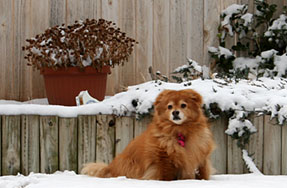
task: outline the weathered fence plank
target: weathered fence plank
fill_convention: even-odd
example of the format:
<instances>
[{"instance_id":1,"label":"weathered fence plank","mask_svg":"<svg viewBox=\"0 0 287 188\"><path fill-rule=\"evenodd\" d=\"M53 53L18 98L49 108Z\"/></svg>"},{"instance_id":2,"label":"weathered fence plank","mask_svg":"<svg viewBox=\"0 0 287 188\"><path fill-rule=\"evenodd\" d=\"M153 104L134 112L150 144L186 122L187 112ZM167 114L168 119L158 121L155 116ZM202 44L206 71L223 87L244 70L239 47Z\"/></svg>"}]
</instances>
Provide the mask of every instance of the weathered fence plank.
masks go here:
<instances>
[{"instance_id":1,"label":"weathered fence plank","mask_svg":"<svg viewBox=\"0 0 287 188\"><path fill-rule=\"evenodd\" d=\"M169 71L171 72L176 68L184 64L186 64L187 50L186 51L187 43L187 31L186 24L187 20L186 15L186 1L184 0L170 0L169 14L169 30L170 34L169 39Z\"/></svg>"},{"instance_id":2,"label":"weathered fence plank","mask_svg":"<svg viewBox=\"0 0 287 188\"><path fill-rule=\"evenodd\" d=\"M116 124L115 129L116 129L115 133L116 133L115 139L116 139L115 151L115 155L117 155L121 153L133 138L135 136L133 135L134 129L134 119L129 117L117 117L116 120Z\"/></svg>"},{"instance_id":3,"label":"weathered fence plank","mask_svg":"<svg viewBox=\"0 0 287 188\"><path fill-rule=\"evenodd\" d=\"M112 21L117 24L118 27L119 25L119 4L118 0L104 0L106 1L102 1L101 5L102 9L102 18ZM107 90L106 94L108 95L112 95L118 91L120 90L120 84L118 83L119 77L119 66L115 66L111 71L112 71L112 74L108 76L107 81Z\"/></svg>"},{"instance_id":4,"label":"weathered fence plank","mask_svg":"<svg viewBox=\"0 0 287 188\"><path fill-rule=\"evenodd\" d=\"M148 68L153 65L153 59L152 55L153 47L153 9L151 8L153 5L153 0L147 0L143 1L135 1L136 10L136 18L135 22L136 26L136 35L137 39L136 39L139 43L135 49L135 55L136 53L135 62L136 64L135 71L137 75L136 78L136 83L142 83L151 79L149 74L148 72ZM146 62L144 63L141 62Z\"/></svg>"},{"instance_id":5,"label":"weathered fence plank","mask_svg":"<svg viewBox=\"0 0 287 188\"><path fill-rule=\"evenodd\" d=\"M227 170L227 136L225 133L225 131L227 128L228 121L226 117L223 117L216 120L214 120L210 122L211 126L211 128L216 144L216 148L214 152L212 153L211 158L212 163L216 171L216 174L226 174Z\"/></svg>"},{"instance_id":6,"label":"weathered fence plank","mask_svg":"<svg viewBox=\"0 0 287 188\"><path fill-rule=\"evenodd\" d=\"M160 71L162 74L167 75L170 73L169 67L167 62L169 62L169 9L170 5L169 1L165 0L154 0L153 13L153 23L154 21L153 28L153 65L154 71Z\"/></svg>"},{"instance_id":7,"label":"weathered fence plank","mask_svg":"<svg viewBox=\"0 0 287 188\"><path fill-rule=\"evenodd\" d=\"M187 48L186 46L187 52L187 58L191 58L196 61L201 65L203 65L204 64L203 59L203 51L204 51L203 47L204 37L203 32L199 32L199 31L203 31L203 17L204 1L201 1L187 0L186 4L187 24L186 22L187 28Z\"/></svg>"},{"instance_id":8,"label":"weathered fence plank","mask_svg":"<svg viewBox=\"0 0 287 188\"><path fill-rule=\"evenodd\" d=\"M146 116L144 117L139 120L135 120L134 125L134 137L135 137L139 135L146 130L149 124L152 120L152 117L150 116Z\"/></svg>"},{"instance_id":9,"label":"weathered fence plank","mask_svg":"<svg viewBox=\"0 0 287 188\"><path fill-rule=\"evenodd\" d=\"M203 21L204 22L203 29L204 38L203 55L203 62L202 64L209 66L210 64L210 55L209 55L207 50L209 46L215 46L218 44L217 37L219 20L220 10L220 3L217 2L219 1L209 0L204 0L204 5L203 14L204 12Z\"/></svg>"},{"instance_id":10,"label":"weathered fence plank","mask_svg":"<svg viewBox=\"0 0 287 188\"><path fill-rule=\"evenodd\" d=\"M237 146L237 140L233 140L230 136L228 136L228 140L227 157L227 162L228 160L227 167L227 173L230 174L240 174L244 173L244 162L242 158L242 153L241 149Z\"/></svg>"},{"instance_id":11,"label":"weathered fence plank","mask_svg":"<svg viewBox=\"0 0 287 188\"><path fill-rule=\"evenodd\" d=\"M282 142L281 135L281 126L275 125L277 124L276 119L270 120L270 116L266 115L264 119L264 158L263 173L266 174L271 174L276 175L281 174L281 140Z\"/></svg>"},{"instance_id":12,"label":"weathered fence plank","mask_svg":"<svg viewBox=\"0 0 287 188\"><path fill-rule=\"evenodd\" d=\"M59 118L59 169L63 171L64 170L72 170L77 172L78 168L78 164L77 162L78 158L77 151L77 143L78 145L77 138L78 140L77 133L77 119L75 118Z\"/></svg>"},{"instance_id":13,"label":"weathered fence plank","mask_svg":"<svg viewBox=\"0 0 287 188\"><path fill-rule=\"evenodd\" d=\"M40 169L40 149L39 151L40 146L40 142L39 138L40 134L39 121L39 116L35 115L22 115L21 118L21 172L23 175L27 175L31 172L37 173Z\"/></svg>"},{"instance_id":14,"label":"weathered fence plank","mask_svg":"<svg viewBox=\"0 0 287 188\"><path fill-rule=\"evenodd\" d=\"M52 173L58 170L69 170L80 171L84 163L97 161L107 163L111 162L115 154L119 154L133 138L143 132L151 121L151 116L145 116L141 120L137 120L133 117L115 117L111 115L85 116L80 116L77 118L60 118L53 116L21 115L23 116L0 116L0 138L1 142L0 147L0 172L4 175L15 174L19 172L26 175L32 172L37 172ZM258 116L252 115L250 119L259 132L251 136L247 149L249 153L255 160L256 166L266 174L286 174L287 168L287 152L287 129L285 124L283 127L278 125L276 120L269 121L270 116ZM211 157L214 166L218 174L227 173L246 173L247 170L242 159L242 151L236 146L236 141L227 136L224 132L227 126L228 121L224 116L222 118L211 122L211 127L217 147Z\"/></svg>"},{"instance_id":15,"label":"weathered fence plank","mask_svg":"<svg viewBox=\"0 0 287 188\"><path fill-rule=\"evenodd\" d=\"M247 152L248 150L249 155L251 155L254 160L254 162L258 169L262 172L263 168L263 142L264 136L263 132L264 128L264 116L257 116L254 114L252 115L251 115L250 119L254 126L256 127L257 131L255 134L251 135L249 143L247 147Z\"/></svg>"},{"instance_id":16,"label":"weathered fence plank","mask_svg":"<svg viewBox=\"0 0 287 188\"><path fill-rule=\"evenodd\" d=\"M115 120L113 116L103 115L98 115L97 118L97 141L96 152L97 150L96 161L99 162L110 163L113 159L114 158L115 144Z\"/></svg>"},{"instance_id":17,"label":"weathered fence plank","mask_svg":"<svg viewBox=\"0 0 287 188\"><path fill-rule=\"evenodd\" d=\"M78 171L79 173L83 166L83 164L90 162L95 162L96 160L96 139L97 137L96 133L97 129L97 125L96 120L97 122L96 116L79 116L78 119Z\"/></svg>"},{"instance_id":18,"label":"weathered fence plank","mask_svg":"<svg viewBox=\"0 0 287 188\"><path fill-rule=\"evenodd\" d=\"M66 2L68 1L64 0L49 0L50 2L50 23L49 23L51 27L58 25L66 24L66 6L67 8Z\"/></svg>"},{"instance_id":19,"label":"weathered fence plank","mask_svg":"<svg viewBox=\"0 0 287 188\"><path fill-rule=\"evenodd\" d=\"M282 130L282 173L283 175L287 175L287 125L285 125L287 124L283 125Z\"/></svg>"},{"instance_id":20,"label":"weathered fence plank","mask_svg":"<svg viewBox=\"0 0 287 188\"><path fill-rule=\"evenodd\" d=\"M67 3L66 8L67 12L66 13L66 18L67 24L72 24L77 20L84 20L88 18L91 19L91 18L95 18L94 16L94 12L96 12L96 5L94 0L87 0L83 1L75 0L69 0L65 2Z\"/></svg>"},{"instance_id":21,"label":"weathered fence plank","mask_svg":"<svg viewBox=\"0 0 287 188\"><path fill-rule=\"evenodd\" d=\"M31 0L29 5L30 11L29 10L30 20L30 24L34 25L32 27L28 25L26 26L29 27L30 37L33 37L38 34L41 33L46 30L49 26L49 14L50 16L49 7L49 1L45 1ZM46 95L44 87L44 80L42 75L40 75L40 71L33 71L31 67L30 67L29 71L31 72L29 74L25 73L28 77L30 74L29 82L25 84L29 84L32 83L29 88L30 88L30 94L31 98L29 99L41 98L46 97Z\"/></svg>"},{"instance_id":22,"label":"weathered fence plank","mask_svg":"<svg viewBox=\"0 0 287 188\"><path fill-rule=\"evenodd\" d=\"M58 146L59 144L58 117L54 116L41 116L40 119L40 161L41 159L40 172L43 173L52 173L59 169L58 162L59 164L59 158L58 156L59 152L59 148Z\"/></svg>"},{"instance_id":23,"label":"weathered fence plank","mask_svg":"<svg viewBox=\"0 0 287 188\"><path fill-rule=\"evenodd\" d=\"M19 90L19 86L21 82L19 78L19 69L18 62L15 61L15 52L16 40L15 25L16 27L14 12L13 10L15 9L13 1L9 1L1 1L0 6L0 16L1 20L0 35L0 54L1 52L0 61L0 71L1 69L0 78L0 83L1 87L0 94L0 98L11 99L18 99L20 93Z\"/></svg>"},{"instance_id":24,"label":"weathered fence plank","mask_svg":"<svg viewBox=\"0 0 287 188\"><path fill-rule=\"evenodd\" d=\"M137 1L131 0L118 0L119 20L118 24L121 29L121 31L125 32L129 37L135 38L136 34L135 33L135 25L136 27L135 21L136 15L135 17L136 12L135 7L135 2ZM134 85L136 78L139 77L138 73L136 70L136 66L137 62L135 60L135 53L132 53L128 59L128 61L124 65L119 67L119 75L118 79L121 84L120 86L125 88L131 85Z\"/></svg>"},{"instance_id":25,"label":"weathered fence plank","mask_svg":"<svg viewBox=\"0 0 287 188\"><path fill-rule=\"evenodd\" d=\"M21 149L20 151L21 140L21 136L20 138L21 133L20 116L3 116L2 123L2 175L16 175L21 170L20 167Z\"/></svg>"}]
</instances>

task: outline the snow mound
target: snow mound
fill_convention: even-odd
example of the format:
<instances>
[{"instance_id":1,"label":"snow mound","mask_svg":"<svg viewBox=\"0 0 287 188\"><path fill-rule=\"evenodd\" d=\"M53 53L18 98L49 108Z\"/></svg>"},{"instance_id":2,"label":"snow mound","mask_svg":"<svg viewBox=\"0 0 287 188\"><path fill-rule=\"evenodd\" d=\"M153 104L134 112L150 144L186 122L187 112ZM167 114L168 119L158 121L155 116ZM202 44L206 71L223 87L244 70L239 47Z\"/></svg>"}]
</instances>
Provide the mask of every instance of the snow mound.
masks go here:
<instances>
[{"instance_id":1,"label":"snow mound","mask_svg":"<svg viewBox=\"0 0 287 188\"><path fill-rule=\"evenodd\" d=\"M73 172L69 171L63 172L57 172L53 174L36 174L32 173L28 176L19 175L17 176L8 176L0 177L0 187L3 188L62 188L66 187L69 188L93 188L97 187L102 188L128 188L145 187L156 188L160 187L169 188L180 187L184 188L190 187L213 188L230 188L231 185L234 188L250 187L254 188L271 187L281 188L286 187L287 181L287 176L266 176L255 174L233 175L215 175L211 177L211 180L190 180L168 181L141 180L129 179L124 177L112 178L100 178L90 177L82 175L78 175Z\"/></svg>"}]
</instances>

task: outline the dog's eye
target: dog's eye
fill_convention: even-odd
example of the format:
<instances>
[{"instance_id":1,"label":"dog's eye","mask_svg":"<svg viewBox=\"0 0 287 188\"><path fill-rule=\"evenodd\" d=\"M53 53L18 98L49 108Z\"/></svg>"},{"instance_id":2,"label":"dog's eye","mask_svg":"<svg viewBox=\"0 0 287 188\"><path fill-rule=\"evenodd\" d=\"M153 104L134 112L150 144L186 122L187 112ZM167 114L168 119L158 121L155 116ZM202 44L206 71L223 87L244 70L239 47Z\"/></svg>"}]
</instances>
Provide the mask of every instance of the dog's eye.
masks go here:
<instances>
[{"instance_id":1,"label":"dog's eye","mask_svg":"<svg viewBox=\"0 0 287 188\"><path fill-rule=\"evenodd\" d=\"M168 105L168 109L172 109L172 105Z\"/></svg>"},{"instance_id":2,"label":"dog's eye","mask_svg":"<svg viewBox=\"0 0 287 188\"><path fill-rule=\"evenodd\" d=\"M181 104L181 108L185 108L186 106L186 104Z\"/></svg>"}]
</instances>

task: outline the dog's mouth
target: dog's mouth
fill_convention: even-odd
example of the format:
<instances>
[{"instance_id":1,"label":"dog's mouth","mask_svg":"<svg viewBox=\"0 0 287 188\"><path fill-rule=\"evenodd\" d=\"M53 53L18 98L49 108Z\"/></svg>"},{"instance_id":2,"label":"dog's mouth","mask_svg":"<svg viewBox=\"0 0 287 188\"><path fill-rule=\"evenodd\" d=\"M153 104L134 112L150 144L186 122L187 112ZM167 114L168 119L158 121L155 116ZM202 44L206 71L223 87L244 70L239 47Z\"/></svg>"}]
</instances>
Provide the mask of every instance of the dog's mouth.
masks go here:
<instances>
[{"instance_id":1,"label":"dog's mouth","mask_svg":"<svg viewBox=\"0 0 287 188\"><path fill-rule=\"evenodd\" d=\"M173 120L176 121L178 121L182 119L178 116L173 116Z\"/></svg>"},{"instance_id":2,"label":"dog's mouth","mask_svg":"<svg viewBox=\"0 0 287 188\"><path fill-rule=\"evenodd\" d=\"M170 120L174 123L178 125L182 124L185 118L184 117L182 114L177 114L179 115L175 114L177 115L173 114L170 116Z\"/></svg>"}]
</instances>

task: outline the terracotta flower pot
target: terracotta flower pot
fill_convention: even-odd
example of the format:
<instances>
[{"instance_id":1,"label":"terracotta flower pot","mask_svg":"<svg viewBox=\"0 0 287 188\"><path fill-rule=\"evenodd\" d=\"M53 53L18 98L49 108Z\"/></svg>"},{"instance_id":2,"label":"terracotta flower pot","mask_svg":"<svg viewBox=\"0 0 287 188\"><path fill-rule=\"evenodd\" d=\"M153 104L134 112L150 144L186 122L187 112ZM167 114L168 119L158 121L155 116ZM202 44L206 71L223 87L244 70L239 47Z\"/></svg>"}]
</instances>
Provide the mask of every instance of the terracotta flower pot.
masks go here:
<instances>
[{"instance_id":1,"label":"terracotta flower pot","mask_svg":"<svg viewBox=\"0 0 287 188\"><path fill-rule=\"evenodd\" d=\"M80 92L84 90L88 90L89 94L93 97L99 100L103 100L105 96L107 76L110 72L110 66L104 66L100 72L95 69L91 67L87 67L82 71L76 67L60 68L56 70L49 68L45 68L41 70L41 73L44 77L46 92L49 103L50 104L56 105L75 106L76 104L75 98Z\"/></svg>"}]
</instances>

